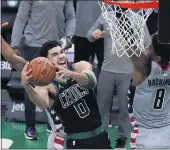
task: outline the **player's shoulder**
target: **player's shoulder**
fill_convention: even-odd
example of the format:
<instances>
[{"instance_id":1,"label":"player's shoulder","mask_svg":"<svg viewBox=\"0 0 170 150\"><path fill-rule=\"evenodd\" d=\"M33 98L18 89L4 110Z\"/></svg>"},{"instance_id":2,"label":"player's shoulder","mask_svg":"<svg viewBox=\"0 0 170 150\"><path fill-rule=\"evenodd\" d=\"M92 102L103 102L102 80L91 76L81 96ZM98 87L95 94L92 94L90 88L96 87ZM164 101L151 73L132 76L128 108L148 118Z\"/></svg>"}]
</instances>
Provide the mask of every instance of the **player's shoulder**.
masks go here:
<instances>
[{"instance_id":1,"label":"player's shoulder","mask_svg":"<svg viewBox=\"0 0 170 150\"><path fill-rule=\"evenodd\" d=\"M85 61L80 61L78 62L73 64L74 68L74 70L85 68L92 68L92 66L89 62Z\"/></svg>"},{"instance_id":2,"label":"player's shoulder","mask_svg":"<svg viewBox=\"0 0 170 150\"><path fill-rule=\"evenodd\" d=\"M85 61L80 61L78 62L73 64L74 66L78 66L91 65L89 62Z\"/></svg>"},{"instance_id":3,"label":"player's shoulder","mask_svg":"<svg viewBox=\"0 0 170 150\"><path fill-rule=\"evenodd\" d=\"M48 91L48 95L49 94L51 98L53 98L57 96L59 92L58 86L56 86L53 82L46 87Z\"/></svg>"}]
</instances>

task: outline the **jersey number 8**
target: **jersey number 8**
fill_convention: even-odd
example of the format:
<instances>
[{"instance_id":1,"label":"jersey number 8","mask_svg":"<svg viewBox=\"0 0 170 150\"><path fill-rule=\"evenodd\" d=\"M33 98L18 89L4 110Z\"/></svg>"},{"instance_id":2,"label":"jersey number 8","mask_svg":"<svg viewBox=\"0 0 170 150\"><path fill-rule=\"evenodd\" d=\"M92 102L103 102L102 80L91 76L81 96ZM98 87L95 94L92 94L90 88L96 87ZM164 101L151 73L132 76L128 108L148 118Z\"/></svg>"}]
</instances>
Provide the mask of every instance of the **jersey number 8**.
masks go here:
<instances>
[{"instance_id":1,"label":"jersey number 8","mask_svg":"<svg viewBox=\"0 0 170 150\"><path fill-rule=\"evenodd\" d=\"M163 88L159 89L156 91L156 96L154 102L153 108L158 110L161 109L162 109L164 101L165 93L165 89Z\"/></svg>"}]
</instances>

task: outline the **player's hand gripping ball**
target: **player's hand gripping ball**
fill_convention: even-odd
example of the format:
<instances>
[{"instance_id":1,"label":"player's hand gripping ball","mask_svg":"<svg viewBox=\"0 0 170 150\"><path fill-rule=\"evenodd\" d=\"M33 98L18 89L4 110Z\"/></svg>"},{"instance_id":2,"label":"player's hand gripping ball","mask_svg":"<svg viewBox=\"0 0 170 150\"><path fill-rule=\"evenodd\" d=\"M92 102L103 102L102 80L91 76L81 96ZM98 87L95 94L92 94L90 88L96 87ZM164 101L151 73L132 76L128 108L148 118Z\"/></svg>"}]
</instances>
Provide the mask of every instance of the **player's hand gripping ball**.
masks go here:
<instances>
[{"instance_id":1,"label":"player's hand gripping ball","mask_svg":"<svg viewBox=\"0 0 170 150\"><path fill-rule=\"evenodd\" d=\"M44 57L38 57L34 59L29 63L28 70L31 69L32 69L31 75L32 73L32 79L31 77L30 83L32 83L34 85L41 86L45 86L51 83L53 80L55 78L57 69L56 69L55 65L46 58Z\"/></svg>"}]
</instances>

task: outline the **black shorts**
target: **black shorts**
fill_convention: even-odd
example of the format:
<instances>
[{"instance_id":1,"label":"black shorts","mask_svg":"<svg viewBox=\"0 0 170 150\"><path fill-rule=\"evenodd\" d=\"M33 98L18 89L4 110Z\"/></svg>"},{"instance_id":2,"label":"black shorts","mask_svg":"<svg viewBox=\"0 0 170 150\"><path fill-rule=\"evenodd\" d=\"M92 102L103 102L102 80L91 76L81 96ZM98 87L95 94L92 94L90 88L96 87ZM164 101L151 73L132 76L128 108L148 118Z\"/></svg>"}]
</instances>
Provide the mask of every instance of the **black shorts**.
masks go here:
<instances>
[{"instance_id":1,"label":"black shorts","mask_svg":"<svg viewBox=\"0 0 170 150\"><path fill-rule=\"evenodd\" d=\"M67 139L66 144L66 149L112 149L110 145L111 145L110 142L110 140L107 132L105 131L100 134L96 136L89 138L85 139L81 139L77 140L76 138L76 140L72 139Z\"/></svg>"}]
</instances>

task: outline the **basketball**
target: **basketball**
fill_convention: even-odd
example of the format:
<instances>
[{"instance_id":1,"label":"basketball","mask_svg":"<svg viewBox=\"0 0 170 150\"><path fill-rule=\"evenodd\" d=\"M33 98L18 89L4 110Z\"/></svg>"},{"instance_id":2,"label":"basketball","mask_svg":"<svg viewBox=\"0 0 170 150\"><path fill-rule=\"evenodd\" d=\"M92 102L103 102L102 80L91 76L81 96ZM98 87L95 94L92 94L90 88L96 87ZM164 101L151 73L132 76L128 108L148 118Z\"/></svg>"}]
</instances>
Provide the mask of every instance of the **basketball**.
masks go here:
<instances>
[{"instance_id":1,"label":"basketball","mask_svg":"<svg viewBox=\"0 0 170 150\"><path fill-rule=\"evenodd\" d=\"M54 64L50 62L47 58L43 57L38 57L34 59L29 63L29 65L28 69L32 69L32 74L33 76L30 82L34 84L34 85L41 86L45 86L51 83L54 78L55 78L56 74L56 68Z\"/></svg>"}]
</instances>

